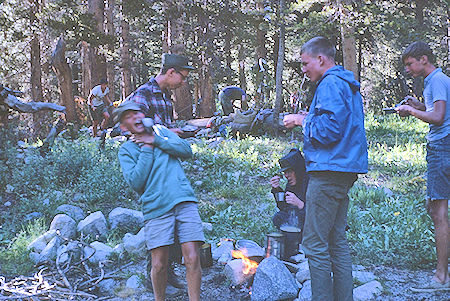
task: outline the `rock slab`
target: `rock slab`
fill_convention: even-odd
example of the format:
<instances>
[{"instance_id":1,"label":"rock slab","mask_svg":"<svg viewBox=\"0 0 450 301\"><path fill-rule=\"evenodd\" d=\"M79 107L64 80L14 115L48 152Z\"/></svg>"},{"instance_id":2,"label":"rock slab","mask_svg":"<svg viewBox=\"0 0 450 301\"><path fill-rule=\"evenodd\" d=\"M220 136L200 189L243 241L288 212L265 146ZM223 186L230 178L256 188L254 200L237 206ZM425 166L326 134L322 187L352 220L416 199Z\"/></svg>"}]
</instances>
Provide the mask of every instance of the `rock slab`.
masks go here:
<instances>
[{"instance_id":1,"label":"rock slab","mask_svg":"<svg viewBox=\"0 0 450 301\"><path fill-rule=\"evenodd\" d=\"M76 235L77 228L75 220L73 219L69 216L65 214L57 214L53 219L50 226L50 230L58 230L60 231L60 235L65 238L74 238Z\"/></svg>"},{"instance_id":2,"label":"rock slab","mask_svg":"<svg viewBox=\"0 0 450 301\"><path fill-rule=\"evenodd\" d=\"M304 282L302 287L298 296L298 301L310 301L312 297L311 281L309 280Z\"/></svg>"},{"instance_id":3,"label":"rock slab","mask_svg":"<svg viewBox=\"0 0 450 301\"><path fill-rule=\"evenodd\" d=\"M57 207L56 212L58 214L60 213L65 214L69 216L77 222L77 223L85 218L85 214L83 210L80 208L76 206L68 204L64 204Z\"/></svg>"},{"instance_id":4,"label":"rock slab","mask_svg":"<svg viewBox=\"0 0 450 301\"><path fill-rule=\"evenodd\" d=\"M110 225L111 229L117 229L115 228L123 229L140 228L144 225L144 221L143 212L126 208L117 207L109 213L108 218Z\"/></svg>"},{"instance_id":5,"label":"rock slab","mask_svg":"<svg viewBox=\"0 0 450 301\"><path fill-rule=\"evenodd\" d=\"M354 300L355 301L366 301L373 300L373 299L381 294L383 290L381 283L375 280L374 280L358 287L353 290Z\"/></svg>"},{"instance_id":6,"label":"rock slab","mask_svg":"<svg viewBox=\"0 0 450 301\"><path fill-rule=\"evenodd\" d=\"M146 250L145 231L145 227L144 227L135 235L128 233L127 232L123 238L123 249L124 249L130 254L135 254L141 256L146 256Z\"/></svg>"},{"instance_id":7,"label":"rock slab","mask_svg":"<svg viewBox=\"0 0 450 301\"><path fill-rule=\"evenodd\" d=\"M259 265L254 278L251 299L253 301L271 301L297 298L299 288L297 283L293 276L282 262L275 257L271 256L263 260Z\"/></svg>"},{"instance_id":8,"label":"rock slab","mask_svg":"<svg viewBox=\"0 0 450 301\"><path fill-rule=\"evenodd\" d=\"M91 214L84 219L79 222L77 228L78 232L85 234L83 235L88 235L92 237L101 236L105 235L107 232L107 225L105 217L101 211L98 211Z\"/></svg>"},{"instance_id":9,"label":"rock slab","mask_svg":"<svg viewBox=\"0 0 450 301\"><path fill-rule=\"evenodd\" d=\"M102 261L106 261L111 254L113 250L112 247L109 246L103 243L96 241L95 241L90 244L90 247L85 247L84 252L85 257L89 257L90 255L89 261L93 263L97 263ZM91 254L94 253L93 255Z\"/></svg>"},{"instance_id":10,"label":"rock slab","mask_svg":"<svg viewBox=\"0 0 450 301\"><path fill-rule=\"evenodd\" d=\"M245 267L243 262L242 259L235 259L230 261L226 264L226 265L224 269L224 273L227 278L231 281L233 285L238 285L243 284L246 282L253 276L254 272L249 271L249 273L245 274L244 271L244 267Z\"/></svg>"}]
</instances>

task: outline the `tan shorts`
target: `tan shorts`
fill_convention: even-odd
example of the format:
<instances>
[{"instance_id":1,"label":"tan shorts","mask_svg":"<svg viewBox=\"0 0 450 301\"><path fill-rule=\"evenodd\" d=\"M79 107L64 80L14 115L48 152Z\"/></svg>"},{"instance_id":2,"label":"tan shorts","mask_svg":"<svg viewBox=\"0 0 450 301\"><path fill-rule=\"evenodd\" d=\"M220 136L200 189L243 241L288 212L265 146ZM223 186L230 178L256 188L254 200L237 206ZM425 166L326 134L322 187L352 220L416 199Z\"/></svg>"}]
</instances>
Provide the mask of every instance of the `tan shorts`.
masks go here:
<instances>
[{"instance_id":1,"label":"tan shorts","mask_svg":"<svg viewBox=\"0 0 450 301\"><path fill-rule=\"evenodd\" d=\"M178 204L168 212L161 216L153 219L148 220L145 226L145 233L147 249L151 250L159 247L172 245L175 241L175 235L177 236L180 244L187 242L192 242L196 241L201 242L205 240L203 232L202 222L199 215L198 208L198 204L195 202L183 202Z\"/></svg>"}]
</instances>

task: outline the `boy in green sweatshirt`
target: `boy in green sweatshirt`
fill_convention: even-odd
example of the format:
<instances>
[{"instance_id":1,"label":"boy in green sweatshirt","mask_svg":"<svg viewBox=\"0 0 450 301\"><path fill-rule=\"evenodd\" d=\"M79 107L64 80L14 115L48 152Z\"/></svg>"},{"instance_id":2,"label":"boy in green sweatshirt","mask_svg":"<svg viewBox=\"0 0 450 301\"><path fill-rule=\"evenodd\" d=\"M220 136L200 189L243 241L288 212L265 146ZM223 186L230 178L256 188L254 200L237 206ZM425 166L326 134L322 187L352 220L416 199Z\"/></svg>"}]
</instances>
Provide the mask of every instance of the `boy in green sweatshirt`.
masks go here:
<instances>
[{"instance_id":1,"label":"boy in green sweatshirt","mask_svg":"<svg viewBox=\"0 0 450 301\"><path fill-rule=\"evenodd\" d=\"M147 247L151 252L152 263L151 278L156 301L165 300L169 246L174 243L174 237L177 236L180 242L186 268L186 275L188 287L189 300L200 300L201 270L199 255L199 247L204 238L201 219L198 212L197 199L180 163L180 159L186 159L192 157L192 151L188 142L182 139L162 125L152 126L153 132L149 133L145 128L142 122L144 115L139 104L127 102L117 108L115 114L121 125L122 130L131 132L133 135L131 140L124 143L119 149L119 160L125 180L139 195L145 222L145 231Z\"/></svg>"}]
</instances>

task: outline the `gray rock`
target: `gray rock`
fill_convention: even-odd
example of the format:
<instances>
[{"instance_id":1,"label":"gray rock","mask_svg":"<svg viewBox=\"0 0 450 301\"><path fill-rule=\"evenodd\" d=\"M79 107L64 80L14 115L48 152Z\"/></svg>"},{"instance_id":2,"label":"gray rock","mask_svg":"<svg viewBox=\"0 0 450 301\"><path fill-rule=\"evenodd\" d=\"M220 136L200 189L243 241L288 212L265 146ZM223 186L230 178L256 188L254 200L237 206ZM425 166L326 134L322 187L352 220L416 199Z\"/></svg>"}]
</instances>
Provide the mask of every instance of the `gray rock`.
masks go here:
<instances>
[{"instance_id":1,"label":"gray rock","mask_svg":"<svg viewBox=\"0 0 450 301\"><path fill-rule=\"evenodd\" d=\"M42 202L42 203L44 206L48 206L50 203L50 199L49 198L45 198Z\"/></svg>"},{"instance_id":2,"label":"gray rock","mask_svg":"<svg viewBox=\"0 0 450 301\"><path fill-rule=\"evenodd\" d=\"M62 245L57 249L57 253L56 260L58 264L65 264L69 259L70 254L72 254L72 260L79 261L81 256L81 247L74 241L69 242L69 243Z\"/></svg>"},{"instance_id":3,"label":"gray rock","mask_svg":"<svg viewBox=\"0 0 450 301\"><path fill-rule=\"evenodd\" d=\"M52 221L50 226L50 230L58 230L60 231L60 235L65 238L74 238L76 235L76 223L74 219L73 219L69 216L65 214L57 214Z\"/></svg>"},{"instance_id":4,"label":"gray rock","mask_svg":"<svg viewBox=\"0 0 450 301\"><path fill-rule=\"evenodd\" d=\"M76 206L68 204L62 204L64 205L60 205L56 210L57 215L58 214L60 213L65 214L69 216L73 219L78 223L80 221L85 218L85 214L83 210L80 208Z\"/></svg>"},{"instance_id":5,"label":"gray rock","mask_svg":"<svg viewBox=\"0 0 450 301\"><path fill-rule=\"evenodd\" d=\"M60 238L56 236L55 236L47 245L44 249L40 254L38 261L40 263L42 263L48 261L52 261L56 259L57 251L58 248L60 244Z\"/></svg>"},{"instance_id":6,"label":"gray rock","mask_svg":"<svg viewBox=\"0 0 450 301\"><path fill-rule=\"evenodd\" d=\"M366 268L364 266L360 265L352 265L352 271L364 271Z\"/></svg>"},{"instance_id":7,"label":"gray rock","mask_svg":"<svg viewBox=\"0 0 450 301\"><path fill-rule=\"evenodd\" d=\"M18 147L22 148L26 148L27 146L26 142L19 140L17 143Z\"/></svg>"},{"instance_id":8,"label":"gray rock","mask_svg":"<svg viewBox=\"0 0 450 301\"><path fill-rule=\"evenodd\" d=\"M381 283L375 280L369 282L354 289L353 288L354 301L364 301L373 300L373 299L381 294L383 290Z\"/></svg>"},{"instance_id":9,"label":"gray rock","mask_svg":"<svg viewBox=\"0 0 450 301\"><path fill-rule=\"evenodd\" d=\"M203 231L206 233L211 233L213 229L213 225L211 223L203 222L202 221Z\"/></svg>"},{"instance_id":10,"label":"gray rock","mask_svg":"<svg viewBox=\"0 0 450 301\"><path fill-rule=\"evenodd\" d=\"M85 258L90 256L89 261L92 263L97 263L102 261L106 261L111 254L113 249L109 246L103 243L96 241L95 241L90 244L91 247L85 247L84 250L84 254ZM93 255L91 254L94 253Z\"/></svg>"},{"instance_id":11,"label":"gray rock","mask_svg":"<svg viewBox=\"0 0 450 301\"><path fill-rule=\"evenodd\" d=\"M35 264L38 264L39 262L39 260L40 254L35 252L30 252L29 255L30 260Z\"/></svg>"},{"instance_id":12,"label":"gray rock","mask_svg":"<svg viewBox=\"0 0 450 301\"><path fill-rule=\"evenodd\" d=\"M132 275L126 282L126 287L135 290L137 290L142 287L142 284L140 278L136 275Z\"/></svg>"},{"instance_id":13,"label":"gray rock","mask_svg":"<svg viewBox=\"0 0 450 301\"><path fill-rule=\"evenodd\" d=\"M296 278L300 283L304 283L306 281L311 279L310 270L308 269L304 270L299 270L296 274Z\"/></svg>"},{"instance_id":14,"label":"gray rock","mask_svg":"<svg viewBox=\"0 0 450 301\"><path fill-rule=\"evenodd\" d=\"M84 219L79 222L77 228L78 232L85 234L83 235L88 235L92 237L101 236L105 235L107 232L107 227L106 220L102 212L98 211L91 214Z\"/></svg>"},{"instance_id":15,"label":"gray rock","mask_svg":"<svg viewBox=\"0 0 450 301\"><path fill-rule=\"evenodd\" d=\"M27 249L33 251L33 250L39 253L40 253L44 250L47 245L56 235L56 230L50 230L38 237L29 244Z\"/></svg>"},{"instance_id":16,"label":"gray rock","mask_svg":"<svg viewBox=\"0 0 450 301\"><path fill-rule=\"evenodd\" d=\"M254 272L245 274L244 271L244 264L242 260L243 259L236 259L229 261L226 265L224 269L224 273L228 280L230 280L233 285L238 285L243 284L249 280L253 276Z\"/></svg>"},{"instance_id":17,"label":"gray rock","mask_svg":"<svg viewBox=\"0 0 450 301\"><path fill-rule=\"evenodd\" d=\"M123 238L123 248L130 254L135 254L139 256L145 256L146 254L146 250L145 231L143 227L136 235L134 235L130 233L126 233L124 237Z\"/></svg>"},{"instance_id":18,"label":"gray rock","mask_svg":"<svg viewBox=\"0 0 450 301\"><path fill-rule=\"evenodd\" d=\"M53 191L54 196L55 194L55 199L61 199L63 195L63 192L59 191L55 190L57 191ZM77 221L76 218L75 220ZM63 211L62 213L64 213Z\"/></svg>"},{"instance_id":19,"label":"gray rock","mask_svg":"<svg viewBox=\"0 0 450 301\"><path fill-rule=\"evenodd\" d=\"M298 297L297 296L299 288L293 276L281 261L272 256L263 260L259 265L254 278L252 290L251 300L256 301L264 300L265 301L281 300Z\"/></svg>"},{"instance_id":20,"label":"gray rock","mask_svg":"<svg viewBox=\"0 0 450 301\"><path fill-rule=\"evenodd\" d=\"M9 184L8 185L7 183L5 192L10 193L12 193L14 190L15 189L14 186L13 186Z\"/></svg>"},{"instance_id":21,"label":"gray rock","mask_svg":"<svg viewBox=\"0 0 450 301\"><path fill-rule=\"evenodd\" d=\"M101 281L100 281L97 286L98 286L100 293L104 294L111 295L113 294L114 290L117 286L117 284L115 280L113 279L105 279Z\"/></svg>"},{"instance_id":22,"label":"gray rock","mask_svg":"<svg viewBox=\"0 0 450 301\"><path fill-rule=\"evenodd\" d=\"M13 204L9 201L8 201L4 203L5 208L6 207L9 207Z\"/></svg>"},{"instance_id":23,"label":"gray rock","mask_svg":"<svg viewBox=\"0 0 450 301\"><path fill-rule=\"evenodd\" d=\"M78 202L79 202L83 199L83 195L82 193L78 193L78 192L74 194L72 198L73 201L77 203Z\"/></svg>"},{"instance_id":24,"label":"gray rock","mask_svg":"<svg viewBox=\"0 0 450 301\"><path fill-rule=\"evenodd\" d=\"M219 244L221 245L213 250L212 251L212 256L214 260L217 260L223 256L224 254L227 255L232 258L231 253L231 252L234 248L234 245L232 241L223 241Z\"/></svg>"},{"instance_id":25,"label":"gray rock","mask_svg":"<svg viewBox=\"0 0 450 301\"><path fill-rule=\"evenodd\" d=\"M143 213L140 211L124 208L118 207L109 212L108 218L111 229L117 229L115 228L124 229L128 229L137 227L140 228L144 225L144 220Z\"/></svg>"},{"instance_id":26,"label":"gray rock","mask_svg":"<svg viewBox=\"0 0 450 301\"><path fill-rule=\"evenodd\" d=\"M301 301L310 301L312 297L311 282L310 280L303 282L303 287L302 287L298 296L298 300Z\"/></svg>"},{"instance_id":27,"label":"gray rock","mask_svg":"<svg viewBox=\"0 0 450 301\"><path fill-rule=\"evenodd\" d=\"M296 263L300 263L305 261L308 259L306 258L304 253L299 253L299 254L292 256L291 259L293 259Z\"/></svg>"},{"instance_id":28,"label":"gray rock","mask_svg":"<svg viewBox=\"0 0 450 301\"><path fill-rule=\"evenodd\" d=\"M44 215L40 212L32 212L28 214L24 217L25 221L30 221L36 219L37 219L43 216Z\"/></svg>"},{"instance_id":29,"label":"gray rock","mask_svg":"<svg viewBox=\"0 0 450 301\"><path fill-rule=\"evenodd\" d=\"M358 282L361 284L363 284L367 283L376 279L376 277L372 272L362 271L353 271L352 274L353 278Z\"/></svg>"},{"instance_id":30,"label":"gray rock","mask_svg":"<svg viewBox=\"0 0 450 301\"><path fill-rule=\"evenodd\" d=\"M120 255L124 253L125 249L123 243L121 243L119 244L114 247L112 252L117 254Z\"/></svg>"}]
</instances>

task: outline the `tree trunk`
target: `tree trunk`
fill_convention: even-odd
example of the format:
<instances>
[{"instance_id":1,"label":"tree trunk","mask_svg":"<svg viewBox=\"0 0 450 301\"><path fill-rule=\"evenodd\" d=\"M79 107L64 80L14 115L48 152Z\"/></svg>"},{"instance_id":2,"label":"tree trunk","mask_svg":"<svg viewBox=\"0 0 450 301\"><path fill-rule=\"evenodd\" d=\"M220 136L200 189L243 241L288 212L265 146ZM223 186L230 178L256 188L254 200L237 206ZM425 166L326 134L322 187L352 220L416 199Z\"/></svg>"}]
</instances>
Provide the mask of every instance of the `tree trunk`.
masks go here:
<instances>
[{"instance_id":1,"label":"tree trunk","mask_svg":"<svg viewBox=\"0 0 450 301\"><path fill-rule=\"evenodd\" d=\"M238 47L239 47L239 55L238 53L239 59L239 79L240 87L245 91L246 91L246 87L247 83L246 84L245 67L245 51L244 47L245 43L240 43ZM242 102L241 106L244 111L248 109L248 98L246 98L244 102Z\"/></svg>"},{"instance_id":2,"label":"tree trunk","mask_svg":"<svg viewBox=\"0 0 450 301\"><path fill-rule=\"evenodd\" d=\"M122 2L121 7L121 64L122 94L122 101L132 93L133 88L131 80L131 62L129 46L130 37L129 32L129 24L127 20L127 16L124 10L124 5Z\"/></svg>"},{"instance_id":3,"label":"tree trunk","mask_svg":"<svg viewBox=\"0 0 450 301\"><path fill-rule=\"evenodd\" d=\"M63 103L66 108L66 121L68 122L77 123L78 119L76 112L76 107L72 87L72 75L71 70L65 56L65 51L66 51L64 39L62 35L59 39L51 58L51 64L57 76L61 95L61 99Z\"/></svg>"},{"instance_id":4,"label":"tree trunk","mask_svg":"<svg viewBox=\"0 0 450 301\"><path fill-rule=\"evenodd\" d=\"M351 4L352 0L343 0L340 4L340 14L341 32L344 68L348 70L353 72L355 79L359 81L358 73L357 55L355 33L352 16L347 6Z\"/></svg>"},{"instance_id":5,"label":"tree trunk","mask_svg":"<svg viewBox=\"0 0 450 301\"><path fill-rule=\"evenodd\" d=\"M418 33L425 33L424 18L423 9L424 11L425 5L425 1L423 0L416 0L415 3L416 4L415 11L415 15L416 29ZM413 85L412 89L417 98L422 97L423 89L423 79L419 78L420 77L417 77L413 78Z\"/></svg>"},{"instance_id":6,"label":"tree trunk","mask_svg":"<svg viewBox=\"0 0 450 301\"><path fill-rule=\"evenodd\" d=\"M279 115L281 107L283 100L283 85L282 81L283 73L284 62L285 48L285 29L284 18L285 0L279 0L279 6L278 10L279 10L278 16L279 20L279 45L277 66L276 73L276 96L274 108L273 123L273 127L275 134L278 134L279 120Z\"/></svg>"},{"instance_id":7,"label":"tree trunk","mask_svg":"<svg viewBox=\"0 0 450 301\"><path fill-rule=\"evenodd\" d=\"M108 84L110 91L108 95L111 101L114 101L115 97L115 74L114 67L115 63L113 57L112 59L111 55L106 63L107 71L107 76ZM107 21L106 32L110 37L115 37L114 22L114 16L115 0L107 0L106 3L107 3L106 16ZM108 47L108 53L114 53L114 47L111 43Z\"/></svg>"},{"instance_id":8,"label":"tree trunk","mask_svg":"<svg viewBox=\"0 0 450 301\"><path fill-rule=\"evenodd\" d=\"M264 22L264 8L265 0L258 0L256 4L257 11L260 15L257 22L256 27L256 53L257 57L256 60L256 64L260 64L259 63L262 58L266 62L267 51L266 46L266 36L267 30ZM268 90L267 88L262 86L261 83L265 81L265 74L257 74L257 86L261 87L260 93L256 93L255 98L255 106L258 108L263 105L263 101L267 101L269 97Z\"/></svg>"},{"instance_id":9,"label":"tree trunk","mask_svg":"<svg viewBox=\"0 0 450 301\"><path fill-rule=\"evenodd\" d=\"M172 1L168 1L164 3L166 4L165 10L168 22L167 44L171 53L183 55L185 50L184 39L184 30L183 25L185 22L184 5L182 2ZM188 120L193 118L192 105L192 95L188 84L186 81L181 87L175 90L173 94L175 111L180 119Z\"/></svg>"},{"instance_id":10,"label":"tree trunk","mask_svg":"<svg viewBox=\"0 0 450 301\"><path fill-rule=\"evenodd\" d=\"M99 84L100 79L106 78L106 60L104 55L99 53L99 47L91 47L91 87ZM105 10L104 0L88 0L88 13L92 14L96 23L98 32L105 33L104 26L104 8Z\"/></svg>"},{"instance_id":11,"label":"tree trunk","mask_svg":"<svg viewBox=\"0 0 450 301\"><path fill-rule=\"evenodd\" d=\"M83 41L81 41L79 45L80 49L81 63L82 75L81 73L82 83L82 94L85 99L87 99L90 93L91 88L93 87L91 83L92 82L91 69L91 48L87 42Z\"/></svg>"},{"instance_id":12,"label":"tree trunk","mask_svg":"<svg viewBox=\"0 0 450 301\"><path fill-rule=\"evenodd\" d=\"M232 85L233 81L233 73L234 73L231 66L232 62L231 49L232 33L229 24L231 23L227 21L226 19L223 25L224 25L224 53L226 64L226 77L227 81L226 81L228 85ZM224 3L224 15L226 16L230 16L230 13L229 0L225 0Z\"/></svg>"}]
</instances>

